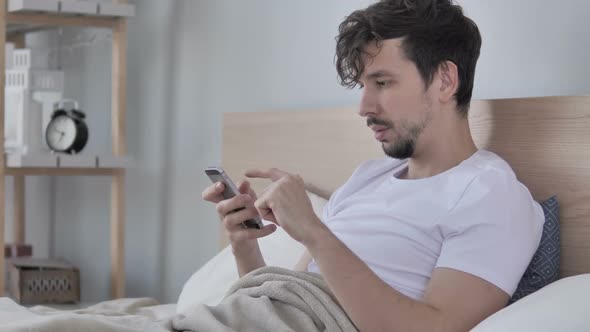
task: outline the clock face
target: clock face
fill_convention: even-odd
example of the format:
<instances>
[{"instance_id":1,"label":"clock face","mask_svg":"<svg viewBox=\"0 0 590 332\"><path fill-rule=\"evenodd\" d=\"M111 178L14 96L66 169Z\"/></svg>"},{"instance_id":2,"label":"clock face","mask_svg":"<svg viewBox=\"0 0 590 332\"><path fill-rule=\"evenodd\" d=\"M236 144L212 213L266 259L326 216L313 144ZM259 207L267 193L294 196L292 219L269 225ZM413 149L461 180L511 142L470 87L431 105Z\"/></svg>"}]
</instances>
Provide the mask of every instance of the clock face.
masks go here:
<instances>
[{"instance_id":1,"label":"clock face","mask_svg":"<svg viewBox=\"0 0 590 332\"><path fill-rule=\"evenodd\" d=\"M73 119L69 117L64 115L65 116L57 116L48 124L46 138L47 138L47 142L50 148L56 151L64 151L71 147L74 142L76 138L77 132L76 125Z\"/></svg>"}]
</instances>

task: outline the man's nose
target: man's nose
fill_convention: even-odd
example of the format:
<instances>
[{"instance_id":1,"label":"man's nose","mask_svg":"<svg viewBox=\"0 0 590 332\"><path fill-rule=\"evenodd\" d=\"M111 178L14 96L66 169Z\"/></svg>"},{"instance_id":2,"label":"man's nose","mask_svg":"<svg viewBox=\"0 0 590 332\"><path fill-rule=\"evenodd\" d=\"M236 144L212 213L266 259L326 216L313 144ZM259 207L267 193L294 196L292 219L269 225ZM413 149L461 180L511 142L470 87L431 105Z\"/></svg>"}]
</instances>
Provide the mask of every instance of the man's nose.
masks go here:
<instances>
[{"instance_id":1,"label":"man's nose","mask_svg":"<svg viewBox=\"0 0 590 332\"><path fill-rule=\"evenodd\" d=\"M359 108L358 114L363 117L367 117L371 115L375 115L377 112L377 105L375 97L373 96L365 89L363 92Z\"/></svg>"}]
</instances>

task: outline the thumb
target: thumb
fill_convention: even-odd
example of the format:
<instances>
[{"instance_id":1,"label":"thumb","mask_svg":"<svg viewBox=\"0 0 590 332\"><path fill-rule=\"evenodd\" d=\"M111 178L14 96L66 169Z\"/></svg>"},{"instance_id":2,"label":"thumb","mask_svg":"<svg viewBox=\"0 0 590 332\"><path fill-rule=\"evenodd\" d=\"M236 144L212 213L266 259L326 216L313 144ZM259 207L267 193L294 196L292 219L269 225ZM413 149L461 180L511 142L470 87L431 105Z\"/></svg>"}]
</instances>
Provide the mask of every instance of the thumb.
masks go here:
<instances>
[{"instance_id":1,"label":"thumb","mask_svg":"<svg viewBox=\"0 0 590 332\"><path fill-rule=\"evenodd\" d=\"M256 194L251 188L249 181L245 180L238 182L238 189L241 194L246 194L250 195L255 201L257 199L257 195Z\"/></svg>"}]
</instances>

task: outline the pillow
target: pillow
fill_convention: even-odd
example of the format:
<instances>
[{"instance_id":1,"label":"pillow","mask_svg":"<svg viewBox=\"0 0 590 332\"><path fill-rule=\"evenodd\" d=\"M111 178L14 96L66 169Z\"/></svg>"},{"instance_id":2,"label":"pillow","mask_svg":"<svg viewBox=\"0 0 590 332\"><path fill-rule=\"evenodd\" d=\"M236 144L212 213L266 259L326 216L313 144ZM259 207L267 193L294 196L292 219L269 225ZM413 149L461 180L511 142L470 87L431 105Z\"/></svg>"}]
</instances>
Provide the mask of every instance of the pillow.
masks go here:
<instances>
[{"instance_id":1,"label":"pillow","mask_svg":"<svg viewBox=\"0 0 590 332\"><path fill-rule=\"evenodd\" d=\"M544 332L567 331L590 331L590 320L588 316L588 308L590 308L590 273L561 279L505 308L493 314L470 331L475 332Z\"/></svg>"},{"instance_id":2,"label":"pillow","mask_svg":"<svg viewBox=\"0 0 590 332\"><path fill-rule=\"evenodd\" d=\"M178 299L177 308L177 312L181 312L192 305L197 303L201 303L209 305L215 305L219 303L232 283L239 278L233 254L230 246L227 246L192 275L183 287ZM263 256L267 265L288 268L293 268L299 260L305 249L303 245L293 239L279 226L274 233L266 237L259 239L259 245ZM327 200L311 192L307 191L308 196L310 200L315 213L320 217ZM268 224L268 221L263 220L263 224Z\"/></svg>"},{"instance_id":3,"label":"pillow","mask_svg":"<svg viewBox=\"0 0 590 332\"><path fill-rule=\"evenodd\" d=\"M541 240L538 248L533 257L509 303L509 305L524 297L559 279L560 263L560 237L559 214L559 205L555 195L541 203L544 212L545 218Z\"/></svg>"}]
</instances>

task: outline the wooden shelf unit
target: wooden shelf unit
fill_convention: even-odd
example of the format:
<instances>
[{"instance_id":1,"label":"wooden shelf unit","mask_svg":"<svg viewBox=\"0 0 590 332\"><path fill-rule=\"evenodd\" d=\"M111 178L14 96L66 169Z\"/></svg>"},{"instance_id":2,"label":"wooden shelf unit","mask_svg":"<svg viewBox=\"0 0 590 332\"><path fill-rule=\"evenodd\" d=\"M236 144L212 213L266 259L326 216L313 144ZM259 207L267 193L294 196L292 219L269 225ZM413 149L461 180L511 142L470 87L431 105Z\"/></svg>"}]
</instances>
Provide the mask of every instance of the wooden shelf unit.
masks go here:
<instances>
[{"instance_id":1,"label":"wooden shelf unit","mask_svg":"<svg viewBox=\"0 0 590 332\"><path fill-rule=\"evenodd\" d=\"M113 144L112 149L113 156L124 158L126 153L125 115L126 111L126 45L127 25L125 17L104 17L77 15L67 15L56 13L7 13L7 0L0 0L0 137L4 138L5 100L5 44L8 38L23 46L24 41L23 34L30 31L66 26L109 28L113 30L112 64L112 96L111 115ZM0 249L4 249L5 221L5 176L14 176L14 243L25 244L25 177L42 175L53 176L111 176L110 232L111 276L111 298L121 298L125 296L124 230L125 226L125 177L126 171L124 166L100 168L86 167L7 167L3 141L0 148ZM4 296L5 284L5 261L3 253L0 257L0 296ZM125 3L125 0L119 0L115 3Z\"/></svg>"}]
</instances>

